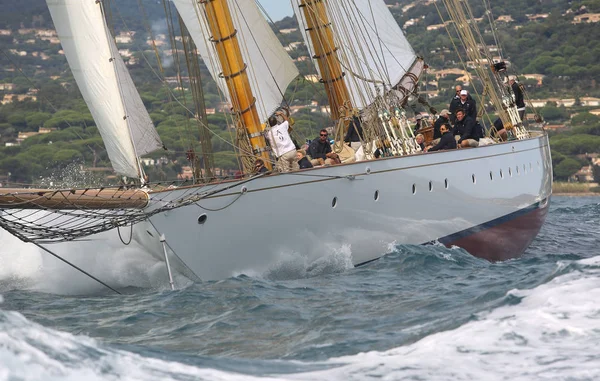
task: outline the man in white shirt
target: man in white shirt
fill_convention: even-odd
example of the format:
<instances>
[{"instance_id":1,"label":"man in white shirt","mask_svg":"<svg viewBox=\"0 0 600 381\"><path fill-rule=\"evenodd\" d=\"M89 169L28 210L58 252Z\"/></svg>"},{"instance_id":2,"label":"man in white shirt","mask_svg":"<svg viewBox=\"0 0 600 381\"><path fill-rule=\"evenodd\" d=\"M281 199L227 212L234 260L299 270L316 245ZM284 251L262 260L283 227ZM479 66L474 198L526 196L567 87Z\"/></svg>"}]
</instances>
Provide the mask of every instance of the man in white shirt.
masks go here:
<instances>
[{"instance_id":1,"label":"man in white shirt","mask_svg":"<svg viewBox=\"0 0 600 381\"><path fill-rule=\"evenodd\" d=\"M290 125L286 114L280 111L279 111L274 114L276 115L269 118L270 129L264 134L269 141L272 151L278 159L276 167L279 172L290 172L292 169L296 159L296 148L289 134ZM282 123L278 124L276 116L281 116L284 120Z\"/></svg>"}]
</instances>

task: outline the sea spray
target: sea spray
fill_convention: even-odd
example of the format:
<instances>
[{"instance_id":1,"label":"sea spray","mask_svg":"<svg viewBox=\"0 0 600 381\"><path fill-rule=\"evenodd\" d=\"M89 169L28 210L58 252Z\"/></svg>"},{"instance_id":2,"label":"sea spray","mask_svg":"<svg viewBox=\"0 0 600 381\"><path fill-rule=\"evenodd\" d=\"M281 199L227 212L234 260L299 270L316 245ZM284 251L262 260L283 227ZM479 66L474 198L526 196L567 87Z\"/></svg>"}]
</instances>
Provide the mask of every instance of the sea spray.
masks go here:
<instances>
[{"instance_id":1,"label":"sea spray","mask_svg":"<svg viewBox=\"0 0 600 381\"><path fill-rule=\"evenodd\" d=\"M143 288L161 289L169 287L165 263L151 255L133 241L130 245L124 245L119 239L115 230L91 237L89 240L47 245L51 251L93 275L114 288L136 287ZM0 251L0 289L26 289L61 294L91 294L108 292L105 287L35 246L21 241L0 228L0 238L4 244ZM175 280L178 287L184 287L190 284L191 280L175 272Z\"/></svg>"}]
</instances>

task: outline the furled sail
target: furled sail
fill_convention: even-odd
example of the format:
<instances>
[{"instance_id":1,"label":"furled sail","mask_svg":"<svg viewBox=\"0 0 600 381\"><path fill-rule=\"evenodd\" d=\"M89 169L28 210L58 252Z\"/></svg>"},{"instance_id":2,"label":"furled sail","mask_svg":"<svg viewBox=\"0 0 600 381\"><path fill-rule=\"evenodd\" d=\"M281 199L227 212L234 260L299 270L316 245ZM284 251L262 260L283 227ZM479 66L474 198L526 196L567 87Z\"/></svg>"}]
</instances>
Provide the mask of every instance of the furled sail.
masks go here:
<instances>
[{"instance_id":1,"label":"furled sail","mask_svg":"<svg viewBox=\"0 0 600 381\"><path fill-rule=\"evenodd\" d=\"M388 90L393 87L404 87L403 92L412 92L417 82L413 80L405 80L409 77L419 77L424 67L422 61L418 60L415 53L383 0L326 0L326 4L328 15L333 27L338 57L344 70L353 105L360 108L367 106L374 97L381 94L384 88ZM292 4L306 43L310 51L312 46L307 29L303 11L299 6L299 0L293 0ZM310 1L306 1L306 6L312 6Z\"/></svg>"},{"instance_id":2,"label":"furled sail","mask_svg":"<svg viewBox=\"0 0 600 381\"><path fill-rule=\"evenodd\" d=\"M115 172L132 177L140 177L138 157L162 147L162 143L137 91L107 27L102 10L102 3L92 0L46 0L68 62L78 86L102 136L109 157Z\"/></svg>"},{"instance_id":3,"label":"furled sail","mask_svg":"<svg viewBox=\"0 0 600 381\"><path fill-rule=\"evenodd\" d=\"M242 53L244 61L248 66L249 76L252 90L257 98L257 110L261 120L266 120L281 104L286 89L293 79L297 77L299 73L295 65L271 29L258 8L254 0L228 0L228 4L233 16L233 20L238 32L238 39L243 46ZM210 38L202 6L197 0L172 0L185 24L213 78L217 83L222 93L230 100L225 81L220 74L217 55Z\"/></svg>"}]
</instances>

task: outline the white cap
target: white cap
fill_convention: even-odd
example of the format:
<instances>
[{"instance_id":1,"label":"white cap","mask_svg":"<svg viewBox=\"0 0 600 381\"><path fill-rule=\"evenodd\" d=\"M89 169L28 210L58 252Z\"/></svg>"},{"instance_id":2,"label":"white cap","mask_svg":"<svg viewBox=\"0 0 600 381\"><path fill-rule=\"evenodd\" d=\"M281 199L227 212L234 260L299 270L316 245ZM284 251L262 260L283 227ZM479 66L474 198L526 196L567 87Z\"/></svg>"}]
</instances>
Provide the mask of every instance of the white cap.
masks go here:
<instances>
[{"instance_id":1,"label":"white cap","mask_svg":"<svg viewBox=\"0 0 600 381\"><path fill-rule=\"evenodd\" d=\"M468 95L468 91L466 90L461 90L460 95Z\"/></svg>"}]
</instances>

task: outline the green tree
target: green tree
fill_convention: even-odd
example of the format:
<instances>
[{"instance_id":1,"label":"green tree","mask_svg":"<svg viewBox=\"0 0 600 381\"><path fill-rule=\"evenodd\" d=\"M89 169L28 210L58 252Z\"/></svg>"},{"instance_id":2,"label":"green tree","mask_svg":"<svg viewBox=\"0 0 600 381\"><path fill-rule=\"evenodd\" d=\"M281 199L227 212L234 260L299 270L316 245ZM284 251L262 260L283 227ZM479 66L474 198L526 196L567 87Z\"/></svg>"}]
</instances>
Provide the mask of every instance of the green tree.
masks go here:
<instances>
[{"instance_id":1,"label":"green tree","mask_svg":"<svg viewBox=\"0 0 600 381\"><path fill-rule=\"evenodd\" d=\"M570 158L566 158L557 165L554 169L554 175L557 179L562 180L566 180L575 173L582 167L581 163L574 159Z\"/></svg>"},{"instance_id":2,"label":"green tree","mask_svg":"<svg viewBox=\"0 0 600 381\"><path fill-rule=\"evenodd\" d=\"M49 113L43 112L37 112L29 114L25 117L25 118L28 129L34 131L32 130L36 130L40 127L43 126L44 122L52 117L53 116Z\"/></svg>"},{"instance_id":3,"label":"green tree","mask_svg":"<svg viewBox=\"0 0 600 381\"><path fill-rule=\"evenodd\" d=\"M58 165L66 165L82 159L82 155L79 151L72 149L62 149L54 154L53 159Z\"/></svg>"}]
</instances>

